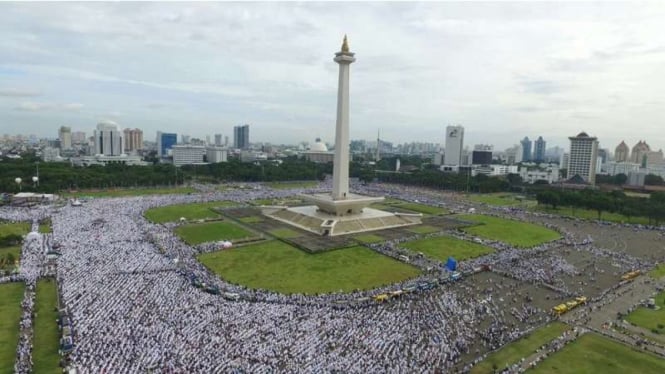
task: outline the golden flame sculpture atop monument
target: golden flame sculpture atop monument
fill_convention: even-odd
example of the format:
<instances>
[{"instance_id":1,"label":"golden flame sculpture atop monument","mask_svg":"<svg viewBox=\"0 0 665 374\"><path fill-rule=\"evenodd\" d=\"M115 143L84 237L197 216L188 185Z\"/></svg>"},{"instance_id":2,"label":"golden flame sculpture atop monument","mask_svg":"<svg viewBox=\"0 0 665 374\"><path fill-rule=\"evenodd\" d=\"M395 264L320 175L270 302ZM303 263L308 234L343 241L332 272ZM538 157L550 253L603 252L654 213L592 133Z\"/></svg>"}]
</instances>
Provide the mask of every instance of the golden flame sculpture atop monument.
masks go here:
<instances>
[{"instance_id":1,"label":"golden flame sculpture atop monument","mask_svg":"<svg viewBox=\"0 0 665 374\"><path fill-rule=\"evenodd\" d=\"M341 49L342 52L349 52L349 48L348 41L346 33L343 39L343 43Z\"/></svg>"}]
</instances>

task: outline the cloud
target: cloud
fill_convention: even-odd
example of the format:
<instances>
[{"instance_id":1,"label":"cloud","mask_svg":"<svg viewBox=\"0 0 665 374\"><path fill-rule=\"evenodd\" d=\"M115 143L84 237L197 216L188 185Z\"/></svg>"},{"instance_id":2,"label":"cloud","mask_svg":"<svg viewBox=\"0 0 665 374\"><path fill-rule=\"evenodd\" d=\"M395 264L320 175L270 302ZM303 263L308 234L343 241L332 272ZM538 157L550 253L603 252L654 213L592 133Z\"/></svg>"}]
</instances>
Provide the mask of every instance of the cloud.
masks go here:
<instances>
[{"instance_id":1,"label":"cloud","mask_svg":"<svg viewBox=\"0 0 665 374\"><path fill-rule=\"evenodd\" d=\"M48 111L79 111L85 106L80 103L68 103L62 104L58 103L38 102L33 102L29 101L27 102L23 102L14 108L16 110L29 112Z\"/></svg>"},{"instance_id":2,"label":"cloud","mask_svg":"<svg viewBox=\"0 0 665 374\"><path fill-rule=\"evenodd\" d=\"M19 89L8 88L4 89L0 88L0 97L34 97L42 95L42 93L38 91L33 90Z\"/></svg>"}]
</instances>

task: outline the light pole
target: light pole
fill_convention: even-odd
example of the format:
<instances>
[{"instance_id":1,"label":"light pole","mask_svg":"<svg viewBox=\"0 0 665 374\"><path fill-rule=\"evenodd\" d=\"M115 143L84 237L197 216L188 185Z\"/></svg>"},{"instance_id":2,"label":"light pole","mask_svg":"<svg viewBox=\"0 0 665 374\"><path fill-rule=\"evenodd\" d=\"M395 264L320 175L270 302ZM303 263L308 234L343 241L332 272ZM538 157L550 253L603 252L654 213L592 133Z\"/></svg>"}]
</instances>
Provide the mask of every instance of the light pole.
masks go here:
<instances>
[{"instance_id":1,"label":"light pole","mask_svg":"<svg viewBox=\"0 0 665 374\"><path fill-rule=\"evenodd\" d=\"M33 184L33 188L37 189L35 188L38 186L39 178L37 176L33 176L32 179Z\"/></svg>"},{"instance_id":2,"label":"light pole","mask_svg":"<svg viewBox=\"0 0 665 374\"><path fill-rule=\"evenodd\" d=\"M15 178L15 182L19 187L19 192L23 191L22 190L22 185L21 187L22 179L20 177L16 177L18 178Z\"/></svg>"}]
</instances>

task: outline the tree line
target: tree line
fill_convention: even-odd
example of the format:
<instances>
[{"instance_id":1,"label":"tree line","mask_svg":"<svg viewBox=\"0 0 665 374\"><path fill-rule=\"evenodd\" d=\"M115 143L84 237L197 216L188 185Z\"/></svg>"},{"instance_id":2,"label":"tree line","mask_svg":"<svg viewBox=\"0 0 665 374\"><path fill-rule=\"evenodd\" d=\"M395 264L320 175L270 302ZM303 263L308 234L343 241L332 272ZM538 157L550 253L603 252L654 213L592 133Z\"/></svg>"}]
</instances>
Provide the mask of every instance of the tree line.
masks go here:
<instances>
[{"instance_id":1,"label":"tree line","mask_svg":"<svg viewBox=\"0 0 665 374\"><path fill-rule=\"evenodd\" d=\"M597 190L587 189L579 191L571 191L565 190L561 191L549 189L537 193L536 198L539 204L549 205L554 209L561 207L570 207L573 211L577 208L585 208L596 212L599 220L601 219L604 212L619 213L629 218L634 217L647 217L650 224L658 224L665 221L665 192L653 192L649 198L635 197L627 196L624 192L620 191L603 192Z\"/></svg>"}]
</instances>

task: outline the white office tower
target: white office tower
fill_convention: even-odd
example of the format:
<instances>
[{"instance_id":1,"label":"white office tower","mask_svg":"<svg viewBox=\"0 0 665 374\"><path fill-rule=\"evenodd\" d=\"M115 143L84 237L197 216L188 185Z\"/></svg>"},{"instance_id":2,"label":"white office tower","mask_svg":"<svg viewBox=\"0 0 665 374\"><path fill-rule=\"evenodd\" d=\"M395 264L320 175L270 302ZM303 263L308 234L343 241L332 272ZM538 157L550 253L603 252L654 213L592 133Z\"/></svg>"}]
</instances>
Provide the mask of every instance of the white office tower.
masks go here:
<instances>
[{"instance_id":1,"label":"white office tower","mask_svg":"<svg viewBox=\"0 0 665 374\"><path fill-rule=\"evenodd\" d=\"M203 163L206 152L206 147L201 145L194 145L184 144L182 145L175 145L172 147L173 163L175 166L179 166L191 164L198 164Z\"/></svg>"},{"instance_id":2,"label":"white office tower","mask_svg":"<svg viewBox=\"0 0 665 374\"><path fill-rule=\"evenodd\" d=\"M569 179L577 175L589 184L594 185L596 172L598 148L598 142L596 137L591 137L583 131L575 137L569 137L571 143L570 148L570 153L568 161L567 174Z\"/></svg>"},{"instance_id":3,"label":"white office tower","mask_svg":"<svg viewBox=\"0 0 665 374\"><path fill-rule=\"evenodd\" d=\"M96 130L94 131L95 155L120 156L123 152L123 138L117 124L111 121L105 121L98 124Z\"/></svg>"},{"instance_id":4,"label":"white office tower","mask_svg":"<svg viewBox=\"0 0 665 374\"><path fill-rule=\"evenodd\" d=\"M223 145L222 142L222 134L215 134L214 137L214 141L215 141L214 145L218 147L221 147Z\"/></svg>"},{"instance_id":5,"label":"white office tower","mask_svg":"<svg viewBox=\"0 0 665 374\"><path fill-rule=\"evenodd\" d=\"M447 126L446 131L446 137L444 157L444 165L460 165L462 160L463 145L464 129L462 126Z\"/></svg>"},{"instance_id":6,"label":"white office tower","mask_svg":"<svg viewBox=\"0 0 665 374\"><path fill-rule=\"evenodd\" d=\"M211 147L206 147L206 157L208 163L214 163L227 162L228 153L227 149L219 147Z\"/></svg>"},{"instance_id":7,"label":"white office tower","mask_svg":"<svg viewBox=\"0 0 665 374\"><path fill-rule=\"evenodd\" d=\"M71 129L70 127L62 126L59 130L60 149L64 150L71 149L72 147L72 136Z\"/></svg>"}]
</instances>

